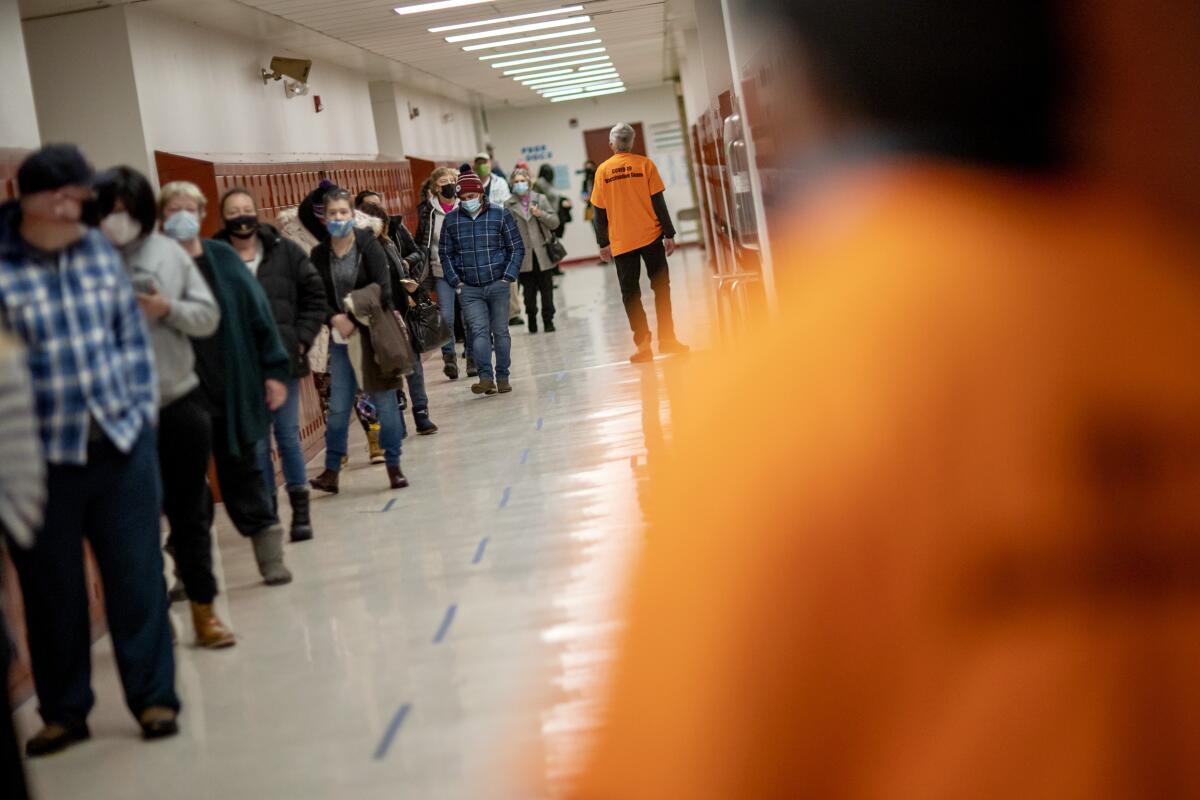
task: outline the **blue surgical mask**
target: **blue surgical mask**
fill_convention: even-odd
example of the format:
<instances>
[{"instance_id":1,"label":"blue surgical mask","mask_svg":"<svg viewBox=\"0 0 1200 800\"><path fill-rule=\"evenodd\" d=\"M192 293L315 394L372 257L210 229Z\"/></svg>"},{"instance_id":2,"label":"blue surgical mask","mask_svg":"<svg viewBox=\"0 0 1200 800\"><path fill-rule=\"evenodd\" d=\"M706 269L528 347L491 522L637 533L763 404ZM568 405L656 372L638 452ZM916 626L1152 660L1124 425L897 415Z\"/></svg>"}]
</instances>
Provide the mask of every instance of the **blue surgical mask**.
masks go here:
<instances>
[{"instance_id":1,"label":"blue surgical mask","mask_svg":"<svg viewBox=\"0 0 1200 800\"><path fill-rule=\"evenodd\" d=\"M526 182L518 182L514 183L512 188L515 193L519 195L525 195L529 190L529 184Z\"/></svg>"},{"instance_id":2,"label":"blue surgical mask","mask_svg":"<svg viewBox=\"0 0 1200 800\"><path fill-rule=\"evenodd\" d=\"M475 199L465 200L462 203L463 208L470 214L475 214L481 209L482 201L480 198L473 198Z\"/></svg>"},{"instance_id":3,"label":"blue surgical mask","mask_svg":"<svg viewBox=\"0 0 1200 800\"><path fill-rule=\"evenodd\" d=\"M327 229L332 236L338 238L347 236L352 232L354 224L353 219L346 219L342 220L327 220L325 224Z\"/></svg>"},{"instance_id":4,"label":"blue surgical mask","mask_svg":"<svg viewBox=\"0 0 1200 800\"><path fill-rule=\"evenodd\" d=\"M163 223L163 232L170 237L181 242L193 241L200 233L200 222L197 215L189 211L177 211Z\"/></svg>"}]
</instances>

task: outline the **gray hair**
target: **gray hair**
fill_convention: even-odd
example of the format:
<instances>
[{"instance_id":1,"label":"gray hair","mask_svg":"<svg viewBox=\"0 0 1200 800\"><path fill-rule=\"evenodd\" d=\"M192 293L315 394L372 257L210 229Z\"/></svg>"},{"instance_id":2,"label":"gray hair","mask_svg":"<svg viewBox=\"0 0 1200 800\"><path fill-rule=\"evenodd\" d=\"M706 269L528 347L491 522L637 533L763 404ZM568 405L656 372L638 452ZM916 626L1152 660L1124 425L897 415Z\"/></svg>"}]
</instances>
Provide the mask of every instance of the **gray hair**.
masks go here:
<instances>
[{"instance_id":1,"label":"gray hair","mask_svg":"<svg viewBox=\"0 0 1200 800\"><path fill-rule=\"evenodd\" d=\"M609 139L610 144L619 152L631 152L636 136L634 128L627 123L622 122L617 124L611 129Z\"/></svg>"}]
</instances>

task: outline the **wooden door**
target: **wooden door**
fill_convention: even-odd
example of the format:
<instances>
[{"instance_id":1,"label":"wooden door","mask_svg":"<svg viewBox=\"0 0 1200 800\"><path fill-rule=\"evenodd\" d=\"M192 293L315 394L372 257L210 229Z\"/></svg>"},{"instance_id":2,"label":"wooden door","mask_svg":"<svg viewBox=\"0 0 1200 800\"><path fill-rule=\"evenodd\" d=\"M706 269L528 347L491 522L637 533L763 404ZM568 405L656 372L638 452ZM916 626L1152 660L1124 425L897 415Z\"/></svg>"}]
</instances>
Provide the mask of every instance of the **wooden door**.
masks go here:
<instances>
[{"instance_id":1,"label":"wooden door","mask_svg":"<svg viewBox=\"0 0 1200 800\"><path fill-rule=\"evenodd\" d=\"M612 156L612 151L608 141L611 128L589 130L584 132L585 146L588 158L598 166ZM643 156L647 155L645 134L642 123L631 123L635 131L636 136L632 152Z\"/></svg>"}]
</instances>

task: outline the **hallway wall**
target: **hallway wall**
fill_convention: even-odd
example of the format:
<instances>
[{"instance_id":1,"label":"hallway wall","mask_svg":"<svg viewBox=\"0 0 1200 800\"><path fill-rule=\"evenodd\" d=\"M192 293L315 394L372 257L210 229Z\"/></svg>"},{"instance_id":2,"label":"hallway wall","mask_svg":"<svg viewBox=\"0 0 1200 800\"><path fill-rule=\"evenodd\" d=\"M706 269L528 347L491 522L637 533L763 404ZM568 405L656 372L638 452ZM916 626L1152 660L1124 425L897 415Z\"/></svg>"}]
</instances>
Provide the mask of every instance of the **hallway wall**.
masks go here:
<instances>
[{"instance_id":1,"label":"hallway wall","mask_svg":"<svg viewBox=\"0 0 1200 800\"><path fill-rule=\"evenodd\" d=\"M611 127L619 121L643 122L647 137L647 152L657 165L667 187L665 196L683 242L695 239L692 225L681 226L678 221L678 212L693 205L685 154L686 139L681 137L677 100L673 86L665 85L659 88L509 111L490 111L488 115L490 138L501 166L507 173L522 157L521 148L545 145L552 156L546 163L567 166L571 188L563 190L575 203L574 222L568 226L564 240L571 259L599 255L590 225L583 222L580 194L583 177L576 173L587 160L583 134L586 130ZM527 159L535 172L543 162ZM578 120L578 128L570 127L570 119Z\"/></svg>"},{"instance_id":2,"label":"hallway wall","mask_svg":"<svg viewBox=\"0 0 1200 800\"><path fill-rule=\"evenodd\" d=\"M0 74L5 77L0 83L0 148L35 148L40 144L40 139L31 81L17 0L0 0Z\"/></svg>"}]
</instances>

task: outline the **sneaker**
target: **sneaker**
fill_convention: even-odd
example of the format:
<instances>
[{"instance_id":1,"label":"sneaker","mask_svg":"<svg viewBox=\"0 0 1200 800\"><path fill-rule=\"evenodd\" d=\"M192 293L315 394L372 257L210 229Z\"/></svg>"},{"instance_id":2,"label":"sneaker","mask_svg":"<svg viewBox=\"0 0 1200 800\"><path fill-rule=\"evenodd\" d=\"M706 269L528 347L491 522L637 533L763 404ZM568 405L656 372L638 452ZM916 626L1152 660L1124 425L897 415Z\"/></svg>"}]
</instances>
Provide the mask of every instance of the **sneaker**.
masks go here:
<instances>
[{"instance_id":1,"label":"sneaker","mask_svg":"<svg viewBox=\"0 0 1200 800\"><path fill-rule=\"evenodd\" d=\"M472 392L476 394L495 395L497 392L496 383L491 379L485 378L481 378L478 382L471 387Z\"/></svg>"},{"instance_id":2,"label":"sneaker","mask_svg":"<svg viewBox=\"0 0 1200 800\"><path fill-rule=\"evenodd\" d=\"M510 381L507 379L497 379L497 392L501 394L510 393L513 391Z\"/></svg>"},{"instance_id":3,"label":"sneaker","mask_svg":"<svg viewBox=\"0 0 1200 800\"><path fill-rule=\"evenodd\" d=\"M432 422L428 410L423 409L414 411L413 413L418 435L425 436L437 433L439 429L437 425Z\"/></svg>"},{"instance_id":4,"label":"sneaker","mask_svg":"<svg viewBox=\"0 0 1200 800\"><path fill-rule=\"evenodd\" d=\"M551 333L556 331L556 327L553 321L548 320L544 322L544 331L547 333Z\"/></svg>"},{"instance_id":5,"label":"sneaker","mask_svg":"<svg viewBox=\"0 0 1200 800\"><path fill-rule=\"evenodd\" d=\"M457 358L453 355L444 356L444 361L443 374L450 380L457 380L459 377L459 372L457 364Z\"/></svg>"},{"instance_id":6,"label":"sneaker","mask_svg":"<svg viewBox=\"0 0 1200 800\"><path fill-rule=\"evenodd\" d=\"M512 327L520 326L524 324L523 318L519 316L514 316L509 319L509 326Z\"/></svg>"},{"instance_id":7,"label":"sneaker","mask_svg":"<svg viewBox=\"0 0 1200 800\"><path fill-rule=\"evenodd\" d=\"M536 334L538 331L538 327L536 319L531 316L528 323L528 329L530 334Z\"/></svg>"},{"instance_id":8,"label":"sneaker","mask_svg":"<svg viewBox=\"0 0 1200 800\"><path fill-rule=\"evenodd\" d=\"M400 412L408 411L408 398L406 393L402 389L397 391Z\"/></svg>"},{"instance_id":9,"label":"sneaker","mask_svg":"<svg viewBox=\"0 0 1200 800\"><path fill-rule=\"evenodd\" d=\"M59 752L74 744L90 738L90 732L85 722L76 723L49 723L26 743L26 755L31 758L48 755Z\"/></svg>"},{"instance_id":10,"label":"sneaker","mask_svg":"<svg viewBox=\"0 0 1200 800\"><path fill-rule=\"evenodd\" d=\"M690 347L674 339L668 340L660 340L659 348L659 352L663 354L685 354L690 352Z\"/></svg>"}]
</instances>

